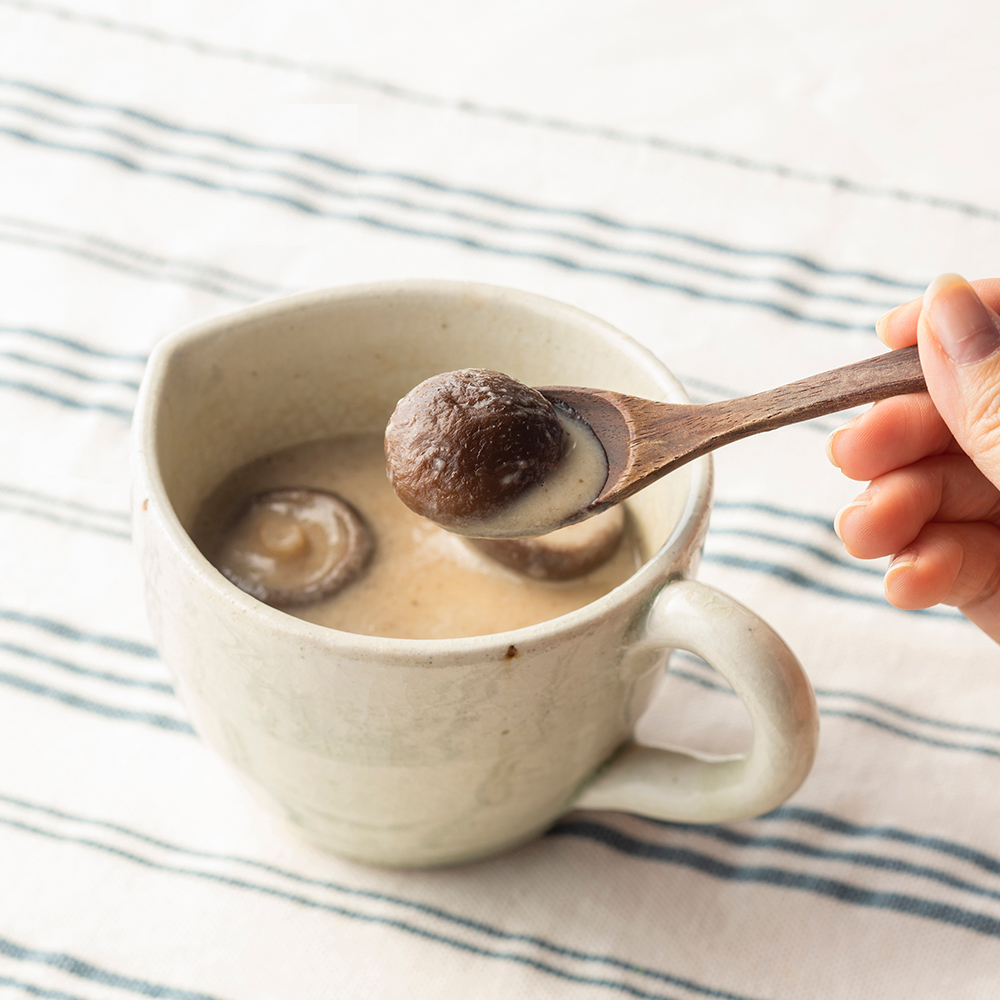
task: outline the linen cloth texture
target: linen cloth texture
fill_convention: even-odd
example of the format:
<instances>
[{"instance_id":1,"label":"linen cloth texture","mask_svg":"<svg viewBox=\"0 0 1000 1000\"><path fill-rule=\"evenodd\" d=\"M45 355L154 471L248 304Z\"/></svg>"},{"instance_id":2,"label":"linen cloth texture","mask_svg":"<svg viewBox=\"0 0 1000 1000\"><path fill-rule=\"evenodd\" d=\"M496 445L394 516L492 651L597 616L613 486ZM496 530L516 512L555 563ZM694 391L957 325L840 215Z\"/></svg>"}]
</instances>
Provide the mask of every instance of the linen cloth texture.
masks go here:
<instances>
[{"instance_id":1,"label":"linen cloth texture","mask_svg":"<svg viewBox=\"0 0 1000 1000\"><path fill-rule=\"evenodd\" d=\"M901 613L882 599L884 565L848 558L832 530L833 514L859 490L826 462L823 439L846 415L820 419L729 446L716 455L716 501L700 577L744 602L780 631L815 684L823 727L816 768L797 794L774 813L746 822L695 828L612 813L571 813L538 841L504 857L447 871L399 872L357 866L297 842L264 815L192 730L150 639L129 535L128 427L146 357L160 338L197 320L296 290L412 276L469 279L536 291L599 315L657 353L699 402L751 393L879 353L873 323L944 270L989 277L1000 262L1000 207L995 182L995 5L959 4L945 24L890 0L858 5L602 3L253 3L0 0L0 998L214 1000L401 998L723 1000L994 998L1000 991L1000 666L997 647L949 607ZM678 653L639 732L645 741L727 753L746 745L748 727L736 698L706 663Z\"/></svg>"}]
</instances>

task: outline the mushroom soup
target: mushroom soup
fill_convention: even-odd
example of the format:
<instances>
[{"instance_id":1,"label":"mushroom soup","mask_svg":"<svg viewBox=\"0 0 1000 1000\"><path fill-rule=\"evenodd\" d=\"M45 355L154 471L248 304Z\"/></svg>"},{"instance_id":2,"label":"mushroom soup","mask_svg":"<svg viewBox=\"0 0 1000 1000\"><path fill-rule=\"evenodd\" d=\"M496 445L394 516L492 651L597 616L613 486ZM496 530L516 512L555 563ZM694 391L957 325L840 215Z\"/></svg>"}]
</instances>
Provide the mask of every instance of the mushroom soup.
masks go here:
<instances>
[{"instance_id":1,"label":"mushroom soup","mask_svg":"<svg viewBox=\"0 0 1000 1000\"><path fill-rule=\"evenodd\" d=\"M630 577L644 560L626 511L619 508L538 539L514 540L492 547L450 533L408 509L396 496L386 475L382 436L373 434L341 437L304 443L270 454L233 472L204 501L190 533L204 555L242 589L302 619L348 632L402 638L448 638L508 631L561 616L594 601ZM297 571L311 594L304 603L289 597ZM331 537L325 541L317 536L319 523L326 524ZM347 571L337 569L343 559L348 562Z\"/></svg>"}]
</instances>

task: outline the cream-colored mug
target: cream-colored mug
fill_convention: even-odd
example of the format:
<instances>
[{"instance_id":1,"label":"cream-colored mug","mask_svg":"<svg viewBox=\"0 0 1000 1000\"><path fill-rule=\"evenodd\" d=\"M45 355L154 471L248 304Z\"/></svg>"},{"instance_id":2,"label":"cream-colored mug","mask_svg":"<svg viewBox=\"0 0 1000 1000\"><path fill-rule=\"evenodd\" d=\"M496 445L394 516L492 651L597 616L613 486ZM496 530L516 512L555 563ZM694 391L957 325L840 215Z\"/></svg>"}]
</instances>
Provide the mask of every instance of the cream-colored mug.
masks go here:
<instances>
[{"instance_id":1,"label":"cream-colored mug","mask_svg":"<svg viewBox=\"0 0 1000 1000\"><path fill-rule=\"evenodd\" d=\"M187 533L202 499L232 470L276 449L335 434L381 431L398 398L431 374L466 367L496 368L530 384L587 384L671 401L687 401L679 384L651 354L603 322L568 305L514 290L459 282L413 281L335 288L257 305L173 335L153 352L142 387L133 428L134 530L153 633L195 728L263 801L307 837L347 856L376 864L420 866L463 862L506 850L543 832L566 811L577 808L613 809L684 822L717 822L755 815L777 806L799 786L811 767L819 731L813 691L794 655L766 624L727 595L692 579L710 515L711 460L700 459L639 493L629 504L649 558L630 579L596 601L563 617L500 634L437 641L379 638L320 627L264 605L235 587L207 562ZM638 745L630 737L673 647L704 657L732 684L754 723L751 749L740 759L711 760Z\"/></svg>"}]
</instances>

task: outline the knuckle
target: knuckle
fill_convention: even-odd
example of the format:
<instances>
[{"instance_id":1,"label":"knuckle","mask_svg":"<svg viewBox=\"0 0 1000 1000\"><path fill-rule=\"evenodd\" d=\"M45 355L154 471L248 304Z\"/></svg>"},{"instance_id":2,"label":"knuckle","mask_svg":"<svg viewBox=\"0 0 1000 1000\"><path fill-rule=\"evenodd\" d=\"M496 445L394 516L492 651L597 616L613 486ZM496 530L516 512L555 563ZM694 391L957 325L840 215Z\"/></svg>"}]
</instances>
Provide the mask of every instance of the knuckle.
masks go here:
<instances>
[{"instance_id":1,"label":"knuckle","mask_svg":"<svg viewBox=\"0 0 1000 1000\"><path fill-rule=\"evenodd\" d=\"M961 567L952 589L951 599L947 602L961 609L971 607L995 600L1000 592L1000 551L992 545L965 549Z\"/></svg>"},{"instance_id":2,"label":"knuckle","mask_svg":"<svg viewBox=\"0 0 1000 1000\"><path fill-rule=\"evenodd\" d=\"M992 483L1000 484L1000 389L994 387L988 391L975 394L967 398L965 408L960 417L961 425L956 430L956 438L961 447Z\"/></svg>"},{"instance_id":3,"label":"knuckle","mask_svg":"<svg viewBox=\"0 0 1000 1000\"><path fill-rule=\"evenodd\" d=\"M994 446L1000 445L1000 388L993 385L982 386L983 391L974 394L971 399L967 399L963 422L968 430L974 433L976 439L983 444Z\"/></svg>"}]
</instances>

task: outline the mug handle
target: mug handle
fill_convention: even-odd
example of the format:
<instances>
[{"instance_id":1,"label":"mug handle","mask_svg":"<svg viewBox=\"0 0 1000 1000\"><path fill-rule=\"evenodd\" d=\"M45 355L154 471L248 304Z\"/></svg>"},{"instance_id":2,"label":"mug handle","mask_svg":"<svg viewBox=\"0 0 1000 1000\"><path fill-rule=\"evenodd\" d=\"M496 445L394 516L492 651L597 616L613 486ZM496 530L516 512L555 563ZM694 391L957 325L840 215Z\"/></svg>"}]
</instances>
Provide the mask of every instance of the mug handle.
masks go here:
<instances>
[{"instance_id":1,"label":"mug handle","mask_svg":"<svg viewBox=\"0 0 1000 1000\"><path fill-rule=\"evenodd\" d=\"M573 809L611 809L663 820L691 823L713 823L757 816L778 806L797 789L811 768L818 743L818 714L813 689L796 657L774 630L737 601L712 587L691 579L671 582L655 598L637 643L648 646L684 649L705 659L728 681L747 709L753 725L752 744L745 756L708 761L682 753L627 742L582 789L569 807Z\"/></svg>"}]
</instances>

